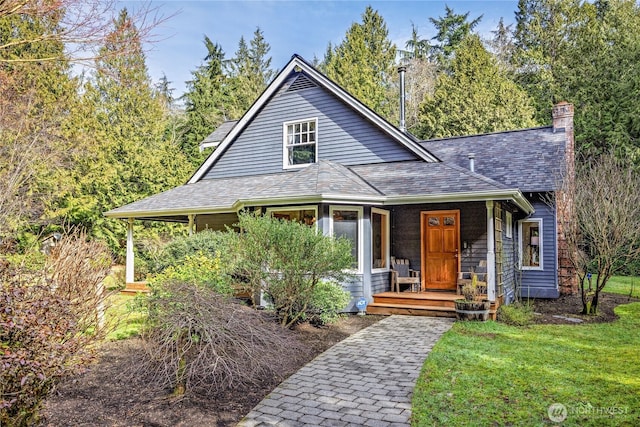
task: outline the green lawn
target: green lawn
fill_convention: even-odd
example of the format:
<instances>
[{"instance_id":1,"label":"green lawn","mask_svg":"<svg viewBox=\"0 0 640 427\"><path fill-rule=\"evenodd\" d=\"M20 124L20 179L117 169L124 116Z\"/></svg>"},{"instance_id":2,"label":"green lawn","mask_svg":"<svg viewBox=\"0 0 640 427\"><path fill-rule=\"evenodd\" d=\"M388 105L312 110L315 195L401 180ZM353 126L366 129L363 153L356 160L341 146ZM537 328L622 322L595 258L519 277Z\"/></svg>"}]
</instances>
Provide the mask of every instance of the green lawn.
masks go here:
<instances>
[{"instance_id":1,"label":"green lawn","mask_svg":"<svg viewBox=\"0 0 640 427\"><path fill-rule=\"evenodd\" d=\"M640 303L619 306L615 311L621 318L614 323L581 325L538 325L527 328L512 327L496 322L456 322L436 345L424 364L413 398L413 422L414 426L558 425L550 420L547 409L554 403L563 404L567 411L567 417L562 426L637 426L640 422Z\"/></svg>"},{"instance_id":2,"label":"green lawn","mask_svg":"<svg viewBox=\"0 0 640 427\"><path fill-rule=\"evenodd\" d=\"M637 298L640 298L640 277L634 276L613 276L608 282L604 288L603 292L615 293L625 295L630 295Z\"/></svg>"},{"instance_id":3,"label":"green lawn","mask_svg":"<svg viewBox=\"0 0 640 427\"><path fill-rule=\"evenodd\" d=\"M135 297L116 293L110 296L107 302L108 308L106 313L108 326L112 329L107 336L107 340L119 340L129 338L139 334L145 319L145 314L137 310L131 310L135 303Z\"/></svg>"}]
</instances>

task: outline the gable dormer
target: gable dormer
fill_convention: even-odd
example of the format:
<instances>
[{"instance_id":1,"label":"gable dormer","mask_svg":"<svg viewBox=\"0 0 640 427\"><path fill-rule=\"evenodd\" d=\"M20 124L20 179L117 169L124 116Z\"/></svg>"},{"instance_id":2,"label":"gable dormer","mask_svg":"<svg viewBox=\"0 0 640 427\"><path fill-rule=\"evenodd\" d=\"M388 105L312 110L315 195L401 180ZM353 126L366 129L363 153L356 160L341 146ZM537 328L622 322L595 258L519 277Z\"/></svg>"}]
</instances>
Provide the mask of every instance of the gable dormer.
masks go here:
<instances>
[{"instance_id":1,"label":"gable dormer","mask_svg":"<svg viewBox=\"0 0 640 427\"><path fill-rule=\"evenodd\" d=\"M301 169L322 159L346 165L367 164L413 160L438 161L435 157L421 147L409 136L387 122L328 79L299 57L295 55L290 62L276 78L189 181L196 182L201 179L288 172Z\"/></svg>"}]
</instances>

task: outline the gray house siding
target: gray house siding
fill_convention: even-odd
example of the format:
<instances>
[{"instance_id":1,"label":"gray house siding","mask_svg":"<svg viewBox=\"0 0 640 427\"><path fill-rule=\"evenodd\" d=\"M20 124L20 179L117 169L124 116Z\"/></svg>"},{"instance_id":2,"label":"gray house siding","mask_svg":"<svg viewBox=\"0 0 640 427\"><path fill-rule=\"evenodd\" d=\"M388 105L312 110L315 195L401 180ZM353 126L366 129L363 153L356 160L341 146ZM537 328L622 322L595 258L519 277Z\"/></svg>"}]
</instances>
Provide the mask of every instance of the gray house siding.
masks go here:
<instances>
[{"instance_id":1,"label":"gray house siding","mask_svg":"<svg viewBox=\"0 0 640 427\"><path fill-rule=\"evenodd\" d=\"M324 89L317 87L291 92L281 92L270 100L207 173L204 179L283 172L283 123L292 121L318 118L318 159L337 161L344 165L350 165L412 160L417 157L412 153L371 124Z\"/></svg>"},{"instance_id":2,"label":"gray house siding","mask_svg":"<svg viewBox=\"0 0 640 427\"><path fill-rule=\"evenodd\" d=\"M535 213L526 219L542 218L542 270L533 270L523 269L521 273L521 286L520 293L522 297L549 298L556 298L559 296L557 279L557 260L556 237L556 222L554 209L546 204L541 195L534 193L528 197L535 209Z\"/></svg>"},{"instance_id":3,"label":"gray house siding","mask_svg":"<svg viewBox=\"0 0 640 427\"><path fill-rule=\"evenodd\" d=\"M375 294L384 292L388 292L390 289L390 272L386 271L388 272L372 273L371 278L371 283L372 293Z\"/></svg>"},{"instance_id":4,"label":"gray house siding","mask_svg":"<svg viewBox=\"0 0 640 427\"><path fill-rule=\"evenodd\" d=\"M411 268L417 270L421 270L421 245L420 212L425 211L450 210L460 210L460 241L461 271L470 271L471 267L476 267L481 260L486 260L487 243L486 238L486 206L484 202L466 202L464 203L451 203L420 205L409 205L393 207L391 217L391 255L400 258L406 258L410 260Z\"/></svg>"}]
</instances>

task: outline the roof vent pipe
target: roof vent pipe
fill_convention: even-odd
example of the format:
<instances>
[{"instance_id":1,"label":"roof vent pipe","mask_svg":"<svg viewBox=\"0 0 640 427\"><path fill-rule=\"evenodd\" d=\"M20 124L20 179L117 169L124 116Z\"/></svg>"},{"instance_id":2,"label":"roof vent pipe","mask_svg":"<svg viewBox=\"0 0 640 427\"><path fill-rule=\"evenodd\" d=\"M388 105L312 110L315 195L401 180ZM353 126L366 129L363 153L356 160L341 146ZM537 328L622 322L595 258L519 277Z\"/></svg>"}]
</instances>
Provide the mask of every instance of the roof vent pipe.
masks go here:
<instances>
[{"instance_id":1,"label":"roof vent pipe","mask_svg":"<svg viewBox=\"0 0 640 427\"><path fill-rule=\"evenodd\" d=\"M400 130L404 132L406 131L405 118L405 78L406 66L398 66L398 72L400 76L400 119L399 126Z\"/></svg>"},{"instance_id":2,"label":"roof vent pipe","mask_svg":"<svg viewBox=\"0 0 640 427\"><path fill-rule=\"evenodd\" d=\"M475 172L475 154L473 153L469 153L468 155L469 163L469 167L470 171Z\"/></svg>"}]
</instances>

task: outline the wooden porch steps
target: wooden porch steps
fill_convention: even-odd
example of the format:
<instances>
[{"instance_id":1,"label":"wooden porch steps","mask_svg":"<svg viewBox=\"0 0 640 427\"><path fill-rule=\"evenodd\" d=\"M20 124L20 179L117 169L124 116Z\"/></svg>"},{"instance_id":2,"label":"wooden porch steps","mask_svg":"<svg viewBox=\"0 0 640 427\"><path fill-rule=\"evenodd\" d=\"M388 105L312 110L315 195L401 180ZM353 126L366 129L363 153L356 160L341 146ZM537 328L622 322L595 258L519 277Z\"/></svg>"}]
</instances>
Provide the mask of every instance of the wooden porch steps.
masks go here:
<instances>
[{"instance_id":1,"label":"wooden porch steps","mask_svg":"<svg viewBox=\"0 0 640 427\"><path fill-rule=\"evenodd\" d=\"M438 292L428 291L419 293L407 292L384 292L373 296L374 302L368 305L366 311L369 314L389 315L394 314L456 318L455 305L455 300L462 297L452 292ZM491 307L490 314L491 318L495 319L498 304L493 303Z\"/></svg>"},{"instance_id":2,"label":"wooden porch steps","mask_svg":"<svg viewBox=\"0 0 640 427\"><path fill-rule=\"evenodd\" d=\"M120 291L120 294L127 295L135 295L138 293L149 293L151 289L147 286L147 282L130 282L126 284L124 289Z\"/></svg>"}]
</instances>

